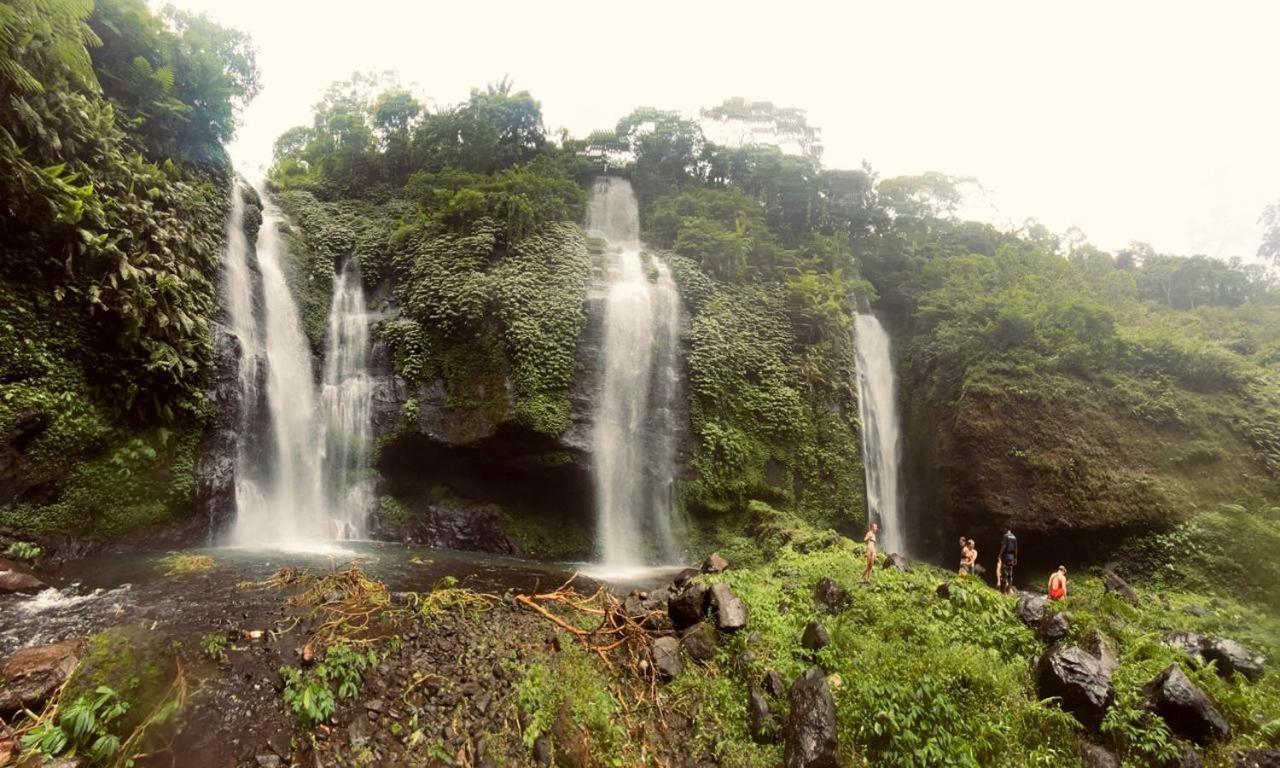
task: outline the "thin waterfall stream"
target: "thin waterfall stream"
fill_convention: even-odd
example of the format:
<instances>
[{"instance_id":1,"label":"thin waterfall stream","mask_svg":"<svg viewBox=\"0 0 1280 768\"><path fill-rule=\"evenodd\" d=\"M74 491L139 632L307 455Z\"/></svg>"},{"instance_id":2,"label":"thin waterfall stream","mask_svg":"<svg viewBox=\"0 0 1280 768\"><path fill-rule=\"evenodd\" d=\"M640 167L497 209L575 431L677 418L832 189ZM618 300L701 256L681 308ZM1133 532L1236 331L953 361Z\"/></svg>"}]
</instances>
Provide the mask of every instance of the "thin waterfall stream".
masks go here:
<instances>
[{"instance_id":1,"label":"thin waterfall stream","mask_svg":"<svg viewBox=\"0 0 1280 768\"><path fill-rule=\"evenodd\" d=\"M330 315L323 383L317 390L311 351L281 264L287 248L279 233L282 215L266 197L255 249L260 286L252 280L251 253L243 233L243 204L235 194L226 258L227 307L229 324L242 347L240 378L243 419L235 486L236 516L228 541L238 546L294 548L309 547L329 540L361 537L372 496L365 466L370 441L371 385L365 368L368 348L368 318L357 268L349 260L336 279ZM260 450L250 451L248 446L261 442ZM264 430L260 439L253 431Z\"/></svg>"},{"instance_id":2,"label":"thin waterfall stream","mask_svg":"<svg viewBox=\"0 0 1280 768\"><path fill-rule=\"evenodd\" d=\"M658 259L645 259L640 241L638 207L629 181L605 176L596 181L589 209L588 229L608 240L609 250L604 259L607 287L603 313L603 368L595 404L592 445L599 557L604 570L619 571L676 562L681 555L682 526L674 496L676 437L675 405L679 394L679 294L668 267Z\"/></svg>"},{"instance_id":3,"label":"thin waterfall stream","mask_svg":"<svg viewBox=\"0 0 1280 768\"><path fill-rule=\"evenodd\" d=\"M869 520L880 523L879 544L883 552L906 554L906 542L900 489L901 477L901 441L895 377L889 335L877 317L869 312L858 312L855 321L855 347L857 387L861 425L861 441L866 480L866 494Z\"/></svg>"}]
</instances>

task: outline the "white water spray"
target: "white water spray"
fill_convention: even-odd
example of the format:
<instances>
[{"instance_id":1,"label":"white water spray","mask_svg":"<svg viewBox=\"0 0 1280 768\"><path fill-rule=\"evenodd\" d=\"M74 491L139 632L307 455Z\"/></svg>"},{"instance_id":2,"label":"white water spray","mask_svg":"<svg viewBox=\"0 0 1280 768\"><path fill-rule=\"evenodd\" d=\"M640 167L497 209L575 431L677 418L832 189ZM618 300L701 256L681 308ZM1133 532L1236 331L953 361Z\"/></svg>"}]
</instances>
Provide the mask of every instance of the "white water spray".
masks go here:
<instances>
[{"instance_id":1,"label":"white water spray","mask_svg":"<svg viewBox=\"0 0 1280 768\"><path fill-rule=\"evenodd\" d=\"M681 525L674 499L675 429L674 407L679 393L678 356L680 308L678 291L666 265L653 258L654 279L650 279L641 251L637 204L629 182L604 176L596 184L588 215L588 227L609 241L610 251L606 256L607 290L604 313L603 371L596 402L592 437L599 551L605 570L616 571L639 568L653 561L674 563L680 554Z\"/></svg>"},{"instance_id":2,"label":"white water spray","mask_svg":"<svg viewBox=\"0 0 1280 768\"><path fill-rule=\"evenodd\" d=\"M906 544L900 492L901 445L895 381L889 336L877 318L871 313L858 313L855 322L855 346L857 387L861 422L861 437L869 518L881 525L879 541L883 552L906 554Z\"/></svg>"}]
</instances>

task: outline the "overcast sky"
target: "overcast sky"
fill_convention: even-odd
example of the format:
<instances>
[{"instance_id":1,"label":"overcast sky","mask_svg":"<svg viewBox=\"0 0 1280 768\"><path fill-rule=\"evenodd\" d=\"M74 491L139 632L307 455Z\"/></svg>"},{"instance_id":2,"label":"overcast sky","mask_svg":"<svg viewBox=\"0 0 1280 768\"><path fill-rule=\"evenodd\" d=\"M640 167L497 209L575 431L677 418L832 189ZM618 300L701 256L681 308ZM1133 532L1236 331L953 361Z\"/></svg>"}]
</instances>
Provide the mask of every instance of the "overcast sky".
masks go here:
<instances>
[{"instance_id":1,"label":"overcast sky","mask_svg":"<svg viewBox=\"0 0 1280 768\"><path fill-rule=\"evenodd\" d=\"M643 2L394 2L390 0L176 0L176 4L248 31L256 41L264 88L249 110L233 153L241 165L266 160L274 137L287 127L309 121L310 108L330 82L360 70L397 70L405 83L442 104L462 100L471 89L507 75L541 101L547 128L566 127L575 135L610 126L638 105L694 110L736 95L805 109L822 133L828 167L856 167L866 160L882 177L931 170L978 177L1006 222L1034 216L1057 232L1078 225L1094 243L1111 250L1138 239L1166 252L1253 257L1260 237L1258 218L1265 205L1280 198L1280 54L1276 47L1280 2L941 2L804 2L769 3L647 0Z\"/></svg>"}]
</instances>

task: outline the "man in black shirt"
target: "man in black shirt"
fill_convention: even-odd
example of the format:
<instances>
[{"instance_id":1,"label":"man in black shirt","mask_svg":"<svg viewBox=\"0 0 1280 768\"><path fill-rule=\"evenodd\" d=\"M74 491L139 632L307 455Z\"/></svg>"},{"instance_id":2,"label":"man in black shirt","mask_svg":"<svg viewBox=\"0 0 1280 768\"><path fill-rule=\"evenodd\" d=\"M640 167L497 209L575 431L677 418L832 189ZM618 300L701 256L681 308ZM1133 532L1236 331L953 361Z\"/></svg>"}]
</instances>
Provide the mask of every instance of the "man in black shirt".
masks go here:
<instances>
[{"instance_id":1,"label":"man in black shirt","mask_svg":"<svg viewBox=\"0 0 1280 768\"><path fill-rule=\"evenodd\" d=\"M1018 542L1010 528L1006 528L1002 541L998 558L999 576L998 574L999 589L1007 595L1013 591L1013 579L1014 569L1018 561Z\"/></svg>"}]
</instances>

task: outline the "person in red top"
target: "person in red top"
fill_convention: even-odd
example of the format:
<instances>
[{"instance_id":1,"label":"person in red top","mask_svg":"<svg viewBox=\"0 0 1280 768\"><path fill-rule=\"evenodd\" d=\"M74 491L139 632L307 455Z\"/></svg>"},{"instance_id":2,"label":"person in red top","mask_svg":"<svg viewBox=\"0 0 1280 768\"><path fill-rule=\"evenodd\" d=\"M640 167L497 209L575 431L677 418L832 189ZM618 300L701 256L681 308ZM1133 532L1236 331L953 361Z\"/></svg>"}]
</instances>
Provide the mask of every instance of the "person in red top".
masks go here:
<instances>
[{"instance_id":1,"label":"person in red top","mask_svg":"<svg viewBox=\"0 0 1280 768\"><path fill-rule=\"evenodd\" d=\"M1048 595L1051 600L1061 600L1066 596L1067 588L1066 567L1060 565L1058 569L1049 577L1048 588Z\"/></svg>"}]
</instances>

